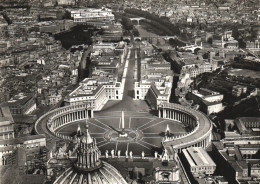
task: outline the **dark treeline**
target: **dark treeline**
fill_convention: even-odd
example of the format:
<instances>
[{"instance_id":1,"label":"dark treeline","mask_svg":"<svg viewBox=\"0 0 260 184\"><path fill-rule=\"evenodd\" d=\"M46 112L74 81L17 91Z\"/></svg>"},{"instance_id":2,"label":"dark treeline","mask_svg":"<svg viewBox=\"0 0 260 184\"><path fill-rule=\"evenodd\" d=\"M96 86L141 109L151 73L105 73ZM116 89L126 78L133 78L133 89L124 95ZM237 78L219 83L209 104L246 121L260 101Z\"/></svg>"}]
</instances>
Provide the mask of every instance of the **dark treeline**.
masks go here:
<instances>
[{"instance_id":1,"label":"dark treeline","mask_svg":"<svg viewBox=\"0 0 260 184\"><path fill-rule=\"evenodd\" d=\"M256 62L253 62L245 61L244 58L240 57L236 57L232 63L231 65L233 68L246 69L257 71L260 71L260 63Z\"/></svg>"},{"instance_id":2,"label":"dark treeline","mask_svg":"<svg viewBox=\"0 0 260 184\"><path fill-rule=\"evenodd\" d=\"M175 26L177 25L172 24L167 17L160 17L156 15L151 14L148 12L136 9L125 9L125 12L131 14L146 18L146 19L150 20L150 24L153 26L158 27L164 31L167 35L171 36L180 34L180 31L178 27Z\"/></svg>"},{"instance_id":3,"label":"dark treeline","mask_svg":"<svg viewBox=\"0 0 260 184\"><path fill-rule=\"evenodd\" d=\"M238 41L240 49L241 48L246 48L246 44L241 34L238 30L238 27L236 27L232 29L232 36Z\"/></svg>"},{"instance_id":4,"label":"dark treeline","mask_svg":"<svg viewBox=\"0 0 260 184\"><path fill-rule=\"evenodd\" d=\"M242 102L238 105L234 106L230 106L226 107L224 111L219 112L217 115L221 120L228 119L235 119L239 113L240 117L260 117L259 105L258 102L260 99L259 97L252 97Z\"/></svg>"},{"instance_id":5,"label":"dark treeline","mask_svg":"<svg viewBox=\"0 0 260 184\"><path fill-rule=\"evenodd\" d=\"M167 36L165 35L171 36L175 35L171 29L170 31L170 29L159 22L158 22L151 20L147 21L149 20L143 20L146 22L152 26L152 27L159 28L162 33L163 31L163 35L161 36Z\"/></svg>"},{"instance_id":6,"label":"dark treeline","mask_svg":"<svg viewBox=\"0 0 260 184\"><path fill-rule=\"evenodd\" d=\"M123 13L119 13L115 12L114 15L115 13L115 17L118 21L119 20L121 19L121 23L122 23L124 29L129 33L131 30L133 35L134 36L139 36L139 32L138 31L134 26L133 22L130 20L129 16L125 13L121 14Z\"/></svg>"},{"instance_id":7,"label":"dark treeline","mask_svg":"<svg viewBox=\"0 0 260 184\"><path fill-rule=\"evenodd\" d=\"M84 25L77 25L71 29L71 31L58 34L55 35L55 39L61 41L62 45L65 49L69 49L72 45L79 45L84 44L91 45L92 43L92 38L91 38L96 30L92 27L94 26Z\"/></svg>"},{"instance_id":8,"label":"dark treeline","mask_svg":"<svg viewBox=\"0 0 260 184\"><path fill-rule=\"evenodd\" d=\"M186 44L177 39L173 39L171 38L170 37L169 42L173 47L181 47L186 45Z\"/></svg>"},{"instance_id":9,"label":"dark treeline","mask_svg":"<svg viewBox=\"0 0 260 184\"><path fill-rule=\"evenodd\" d=\"M140 36L139 31L135 28L132 30L133 36L137 36L136 37Z\"/></svg>"},{"instance_id":10,"label":"dark treeline","mask_svg":"<svg viewBox=\"0 0 260 184\"><path fill-rule=\"evenodd\" d=\"M133 27L134 27L132 22L128 17L122 16L121 21L122 19L122 24L124 29L129 31L133 29Z\"/></svg>"}]
</instances>

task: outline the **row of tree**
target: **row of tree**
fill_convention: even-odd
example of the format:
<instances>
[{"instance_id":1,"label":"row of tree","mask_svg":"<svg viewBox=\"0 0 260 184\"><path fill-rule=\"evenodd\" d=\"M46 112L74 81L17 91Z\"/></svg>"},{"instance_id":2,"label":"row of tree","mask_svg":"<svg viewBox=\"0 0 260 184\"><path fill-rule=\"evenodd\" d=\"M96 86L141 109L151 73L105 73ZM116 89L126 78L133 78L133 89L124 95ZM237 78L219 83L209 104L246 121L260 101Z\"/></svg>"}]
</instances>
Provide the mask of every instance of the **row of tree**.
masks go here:
<instances>
[{"instance_id":1,"label":"row of tree","mask_svg":"<svg viewBox=\"0 0 260 184\"><path fill-rule=\"evenodd\" d=\"M242 57L236 57L235 59L234 57L234 62L232 62L231 66L234 68L247 69L256 71L260 71L260 63L256 62L252 62L244 61L246 60Z\"/></svg>"},{"instance_id":2,"label":"row of tree","mask_svg":"<svg viewBox=\"0 0 260 184\"><path fill-rule=\"evenodd\" d=\"M72 45L78 45L85 44L90 45L92 44L92 40L91 38L95 33L97 31L93 26L85 25L77 25L77 26L70 28L72 29L68 32L64 32L54 35L54 37L56 40L60 40L62 45L65 49L69 49ZM85 31L86 29L87 31L87 32Z\"/></svg>"},{"instance_id":3,"label":"row of tree","mask_svg":"<svg viewBox=\"0 0 260 184\"><path fill-rule=\"evenodd\" d=\"M137 15L141 17L143 17L149 20L151 20L151 24L154 26L158 27L166 32L166 34L171 35L175 35L180 34L180 32L179 28L175 26L175 25L171 23L167 17L160 17L156 15L152 14L148 12L137 9L130 8L132 9L125 9L125 12L130 14Z\"/></svg>"},{"instance_id":4,"label":"row of tree","mask_svg":"<svg viewBox=\"0 0 260 184\"><path fill-rule=\"evenodd\" d=\"M260 99L259 97L252 97L242 102L238 105L234 106L229 106L225 108L225 110L217 114L217 115L221 120L228 119L233 119L237 118L238 113L240 117L259 117L260 115L259 106L258 102Z\"/></svg>"},{"instance_id":5,"label":"row of tree","mask_svg":"<svg viewBox=\"0 0 260 184\"><path fill-rule=\"evenodd\" d=\"M134 26L134 25L130 19L125 12L124 14L116 12L115 12L114 15L115 13L115 17L118 21L118 19L121 19L121 24L122 22L123 27L126 31L127 32L125 34L129 33L127 34L131 35L130 31L132 31L133 36L139 36L139 32L138 31Z\"/></svg>"},{"instance_id":6,"label":"row of tree","mask_svg":"<svg viewBox=\"0 0 260 184\"><path fill-rule=\"evenodd\" d=\"M177 39L170 38L169 41L170 44L175 47L180 47L185 46L185 43L184 43Z\"/></svg>"},{"instance_id":7,"label":"row of tree","mask_svg":"<svg viewBox=\"0 0 260 184\"><path fill-rule=\"evenodd\" d=\"M124 29L129 31L133 29L134 27L132 22L128 17L122 16L121 20L123 21L121 22L123 26Z\"/></svg>"}]
</instances>

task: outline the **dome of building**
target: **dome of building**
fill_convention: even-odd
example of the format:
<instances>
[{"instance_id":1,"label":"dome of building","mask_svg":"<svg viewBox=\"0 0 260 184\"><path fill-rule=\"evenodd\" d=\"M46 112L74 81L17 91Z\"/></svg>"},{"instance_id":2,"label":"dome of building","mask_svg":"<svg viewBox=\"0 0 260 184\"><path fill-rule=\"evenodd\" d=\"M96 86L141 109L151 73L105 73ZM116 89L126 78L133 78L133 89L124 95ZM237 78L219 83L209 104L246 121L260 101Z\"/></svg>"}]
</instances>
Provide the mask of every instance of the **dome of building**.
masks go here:
<instances>
[{"instance_id":1,"label":"dome of building","mask_svg":"<svg viewBox=\"0 0 260 184\"><path fill-rule=\"evenodd\" d=\"M78 127L77 134L78 136L76 137L77 141L75 150L76 154L76 161L72 163L72 167L65 170L56 180L53 184L70 184L74 183L81 184L92 184L96 183L101 184L127 184L127 183L118 171L114 167L109 164L105 162L100 160L101 153L96 144L96 140L91 137L88 131L88 125L86 125L86 131L84 135Z\"/></svg>"}]
</instances>

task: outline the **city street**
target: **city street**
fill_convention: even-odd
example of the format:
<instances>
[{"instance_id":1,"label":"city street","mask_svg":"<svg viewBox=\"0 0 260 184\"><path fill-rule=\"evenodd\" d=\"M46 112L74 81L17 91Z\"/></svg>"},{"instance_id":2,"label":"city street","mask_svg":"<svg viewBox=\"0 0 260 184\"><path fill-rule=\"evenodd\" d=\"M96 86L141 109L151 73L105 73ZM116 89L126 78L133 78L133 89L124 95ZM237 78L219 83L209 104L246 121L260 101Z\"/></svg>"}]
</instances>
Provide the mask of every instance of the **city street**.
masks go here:
<instances>
[{"instance_id":1,"label":"city street","mask_svg":"<svg viewBox=\"0 0 260 184\"><path fill-rule=\"evenodd\" d=\"M120 101L108 101L106 105L103 107L102 111L135 111L137 112L144 111L148 112L149 111L149 107L146 101L138 100L134 100L134 86L135 78L134 80L135 62L136 62L135 55L135 48L133 48L129 51L131 52L130 55L128 68L126 76L125 85L123 95L123 99Z\"/></svg>"}]
</instances>

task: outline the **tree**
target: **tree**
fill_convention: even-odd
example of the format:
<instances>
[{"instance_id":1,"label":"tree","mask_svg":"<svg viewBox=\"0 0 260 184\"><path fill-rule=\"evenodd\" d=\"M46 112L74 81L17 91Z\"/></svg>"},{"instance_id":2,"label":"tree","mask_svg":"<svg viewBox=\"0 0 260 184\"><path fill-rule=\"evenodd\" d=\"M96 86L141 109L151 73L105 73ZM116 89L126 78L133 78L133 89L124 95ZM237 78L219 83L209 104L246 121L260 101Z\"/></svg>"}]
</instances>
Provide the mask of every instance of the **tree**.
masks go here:
<instances>
[{"instance_id":1,"label":"tree","mask_svg":"<svg viewBox=\"0 0 260 184\"><path fill-rule=\"evenodd\" d=\"M139 31L138 30L134 28L133 31L133 35L137 37L140 36Z\"/></svg>"},{"instance_id":2,"label":"tree","mask_svg":"<svg viewBox=\"0 0 260 184\"><path fill-rule=\"evenodd\" d=\"M133 27L133 24L130 19L126 17L122 17L122 24L124 28L125 29L129 31L133 29L134 25Z\"/></svg>"},{"instance_id":3,"label":"tree","mask_svg":"<svg viewBox=\"0 0 260 184\"><path fill-rule=\"evenodd\" d=\"M148 12L136 9L125 9L125 12L131 14L146 18L147 20L145 21L149 20L151 25L157 27L158 27L162 30L168 35L179 35L180 33L179 26L176 25L171 23L167 17L160 17L156 15L152 14L151 14Z\"/></svg>"},{"instance_id":4,"label":"tree","mask_svg":"<svg viewBox=\"0 0 260 184\"><path fill-rule=\"evenodd\" d=\"M62 18L65 19L71 19L71 15L69 11L65 11L65 13L64 13Z\"/></svg>"}]
</instances>

